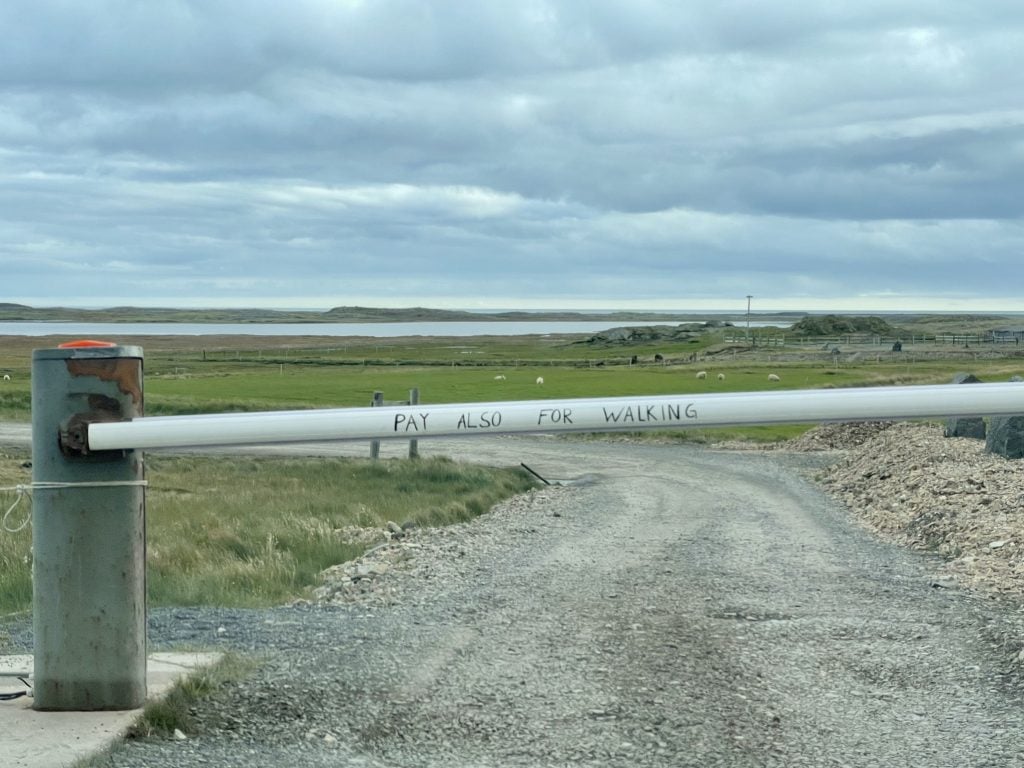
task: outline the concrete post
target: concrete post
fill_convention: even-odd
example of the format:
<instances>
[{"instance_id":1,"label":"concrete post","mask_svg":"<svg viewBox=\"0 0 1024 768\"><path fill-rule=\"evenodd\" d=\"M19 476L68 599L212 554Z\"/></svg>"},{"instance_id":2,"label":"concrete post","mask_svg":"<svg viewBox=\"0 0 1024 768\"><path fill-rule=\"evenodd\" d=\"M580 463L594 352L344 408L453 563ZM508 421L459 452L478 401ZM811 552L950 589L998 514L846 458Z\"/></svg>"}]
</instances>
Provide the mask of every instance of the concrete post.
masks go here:
<instances>
[{"instance_id":1,"label":"concrete post","mask_svg":"<svg viewBox=\"0 0 1024 768\"><path fill-rule=\"evenodd\" d=\"M86 436L89 422L127 420L143 414L142 349L134 346L94 345L33 351L32 384L34 701L36 710L121 710L142 707L146 696L145 505L143 456L141 450L87 451Z\"/></svg>"}]
</instances>

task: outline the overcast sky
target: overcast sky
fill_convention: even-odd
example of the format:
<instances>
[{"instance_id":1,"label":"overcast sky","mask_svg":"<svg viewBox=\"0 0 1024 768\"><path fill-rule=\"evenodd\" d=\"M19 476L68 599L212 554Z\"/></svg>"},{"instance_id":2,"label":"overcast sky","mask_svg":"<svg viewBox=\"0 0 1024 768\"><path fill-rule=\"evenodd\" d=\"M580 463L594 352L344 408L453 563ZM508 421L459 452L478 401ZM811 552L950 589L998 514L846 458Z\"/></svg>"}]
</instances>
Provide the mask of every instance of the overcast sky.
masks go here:
<instances>
[{"instance_id":1,"label":"overcast sky","mask_svg":"<svg viewBox=\"0 0 1024 768\"><path fill-rule=\"evenodd\" d=\"M0 301L53 305L330 307L344 304L484 308L745 308L747 294L759 309L1024 309L1024 4L1016 0L562 0L91 0L4 0L0 16Z\"/></svg>"}]
</instances>

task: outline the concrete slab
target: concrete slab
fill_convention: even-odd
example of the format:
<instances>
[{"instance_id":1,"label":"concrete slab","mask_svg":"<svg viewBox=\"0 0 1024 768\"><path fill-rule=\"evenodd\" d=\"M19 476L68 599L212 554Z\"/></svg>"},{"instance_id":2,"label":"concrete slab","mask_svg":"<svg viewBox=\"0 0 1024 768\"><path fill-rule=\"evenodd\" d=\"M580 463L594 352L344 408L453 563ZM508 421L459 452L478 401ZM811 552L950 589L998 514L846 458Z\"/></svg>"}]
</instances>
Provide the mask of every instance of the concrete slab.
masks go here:
<instances>
[{"instance_id":1,"label":"concrete slab","mask_svg":"<svg viewBox=\"0 0 1024 768\"><path fill-rule=\"evenodd\" d=\"M112 712L40 712L33 710L31 697L26 696L10 701L0 701L0 751L4 764L18 768L58 768L71 765L76 761L98 753L122 738L141 713L141 709ZM147 662L147 693L150 700L157 699L166 693L176 681L197 669L214 664L221 656L216 653L156 653L149 656ZM0 656L0 693L13 692L26 689L24 685L10 674L26 673L30 680L33 660L31 655Z\"/></svg>"}]
</instances>

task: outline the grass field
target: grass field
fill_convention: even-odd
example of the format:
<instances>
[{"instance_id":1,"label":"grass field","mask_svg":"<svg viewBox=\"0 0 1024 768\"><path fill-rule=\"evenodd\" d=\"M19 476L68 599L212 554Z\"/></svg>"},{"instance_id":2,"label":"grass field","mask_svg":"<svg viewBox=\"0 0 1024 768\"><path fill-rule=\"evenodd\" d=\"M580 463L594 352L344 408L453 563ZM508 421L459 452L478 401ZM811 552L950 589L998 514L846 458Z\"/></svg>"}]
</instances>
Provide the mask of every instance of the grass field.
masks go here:
<instances>
[{"instance_id":1,"label":"grass field","mask_svg":"<svg viewBox=\"0 0 1024 768\"><path fill-rule=\"evenodd\" d=\"M947 382L958 371L969 370L985 380L1004 380L1024 370L1021 357L923 358L865 354L855 361L833 364L827 355L799 362L782 362L770 349L755 356L713 352L720 337L710 333L701 343L644 344L609 350L578 344L579 338L537 337L490 337L486 339L452 339L352 340L340 347L337 341L302 339L223 337L204 350L193 337L141 339L145 353L146 412L150 415L246 410L362 406L368 405L375 390L382 391L386 400L406 400L410 389L418 388L422 403L481 402L503 400L669 394ZM46 339L18 339L0 344L0 371L9 371L13 379L0 385L0 418L27 420L29 411L29 366L32 346L48 346ZM768 382L768 372L780 373L781 383ZM705 380L697 380L694 374L701 368L710 372ZM672 364L655 364L654 354L661 355ZM707 355L692 363L688 359L694 354ZM544 387L534 384L538 376L544 376ZM634 354L639 364L628 364Z\"/></svg>"}]
</instances>

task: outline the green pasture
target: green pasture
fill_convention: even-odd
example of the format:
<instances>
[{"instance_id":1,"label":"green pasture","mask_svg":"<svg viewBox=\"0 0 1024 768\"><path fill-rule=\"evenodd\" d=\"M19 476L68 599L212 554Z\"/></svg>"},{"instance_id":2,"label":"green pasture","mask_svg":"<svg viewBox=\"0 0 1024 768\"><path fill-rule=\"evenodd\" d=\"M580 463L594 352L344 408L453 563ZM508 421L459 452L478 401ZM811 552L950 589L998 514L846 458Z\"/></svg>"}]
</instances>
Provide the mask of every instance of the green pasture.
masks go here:
<instances>
[{"instance_id":1,"label":"green pasture","mask_svg":"<svg viewBox=\"0 0 1024 768\"><path fill-rule=\"evenodd\" d=\"M725 343L726 331L714 330L688 338L613 345L591 343L585 335L368 338L224 336L127 338L124 343L142 346L145 354L146 411L151 415L217 411L366 406L375 390L383 391L386 400L405 400L411 388L419 388L422 403L480 402L504 400L697 393L701 392L859 386L946 382L958 371L969 370L984 380L1003 380L1024 370L1024 358L981 355L972 360L952 351L947 359L910 353L896 358L875 348L836 363L827 352L800 362L780 362L780 356L795 353L806 355L809 348L751 348ZM31 349L56 345L52 338L4 337L0 344L0 373L10 374L12 381L0 381L0 418L28 419ZM771 371L783 378L778 384L766 380ZM696 380L697 370L707 370L707 379ZM542 388L534 383L539 375L546 380Z\"/></svg>"},{"instance_id":2,"label":"green pasture","mask_svg":"<svg viewBox=\"0 0 1024 768\"><path fill-rule=\"evenodd\" d=\"M443 403L756 391L787 389L939 383L947 382L963 365L935 362L913 364L863 363L846 366L764 363L758 364L703 361L701 365L646 366L506 365L464 367L446 366L331 366L296 364L275 366L218 365L216 371L195 375L146 375L147 411L151 415L219 410L248 410L369 406L374 390L382 391L386 400L406 400L411 389L418 388L421 403ZM982 379L1003 380L1024 369L1023 365L987 362L970 367ZM769 372L778 374L781 382L768 381ZM707 378L696 379L697 370L706 370ZM535 383L539 376L545 380L543 386Z\"/></svg>"},{"instance_id":3,"label":"green pasture","mask_svg":"<svg viewBox=\"0 0 1024 768\"><path fill-rule=\"evenodd\" d=\"M397 365L464 366L487 365L571 364L581 362L616 364L628 363L633 356L650 363L658 353L664 357L681 357L700 352L722 341L722 333L714 332L684 340L648 341L612 346L589 344L585 335L543 335L464 337L404 337L395 339L362 337L275 340L266 338L232 337L229 343L203 345L201 341L169 345L156 340L146 347L147 358L161 366L199 372L204 368L223 363L334 365Z\"/></svg>"},{"instance_id":4,"label":"green pasture","mask_svg":"<svg viewBox=\"0 0 1024 768\"><path fill-rule=\"evenodd\" d=\"M1024 359L932 360L914 362L864 361L834 365L828 361L795 363L735 361L726 355L693 363L654 364L602 364L593 360L523 364L510 361L471 365L437 364L328 364L321 361L264 362L226 359L182 365L147 357L145 365L146 414L155 415L211 412L368 406L376 389L383 392L386 401L404 401L415 387L423 404L593 397L606 397L910 384L945 383L958 371L969 370L985 381L1002 381L1024 372ZM29 420L30 386L27 371L0 386L0 419ZM780 375L781 382L769 382L769 373ZM707 372L706 379L695 378L699 369ZM544 385L536 384L537 377L543 377Z\"/></svg>"}]
</instances>

